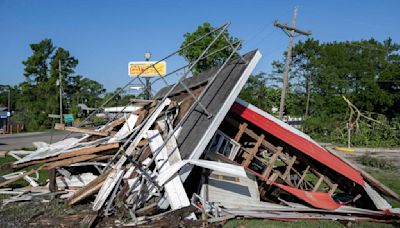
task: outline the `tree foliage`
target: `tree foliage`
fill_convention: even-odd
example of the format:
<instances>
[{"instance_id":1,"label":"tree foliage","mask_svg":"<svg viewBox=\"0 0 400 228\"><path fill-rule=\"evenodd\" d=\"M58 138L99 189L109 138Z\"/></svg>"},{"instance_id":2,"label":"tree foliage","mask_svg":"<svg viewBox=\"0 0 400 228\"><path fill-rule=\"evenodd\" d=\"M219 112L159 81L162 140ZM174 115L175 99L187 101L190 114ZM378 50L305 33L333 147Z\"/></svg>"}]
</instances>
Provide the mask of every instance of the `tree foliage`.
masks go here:
<instances>
[{"instance_id":1,"label":"tree foliage","mask_svg":"<svg viewBox=\"0 0 400 228\"><path fill-rule=\"evenodd\" d=\"M90 106L94 105L101 100L105 90L102 85L95 81L75 74L75 69L78 64L78 59L72 56L69 51L63 48L54 46L50 39L45 39L37 43L29 45L33 54L23 61L25 81L21 83L14 89L15 99L11 99L16 102L14 106L15 113L14 120L25 123L26 130L34 130L47 128L51 127L52 120L48 118L48 114L59 114L59 88L58 83L62 83L63 113L72 113L76 115L78 111L76 106L80 103L84 103ZM61 72L61 81L59 81L59 76Z\"/></svg>"},{"instance_id":2,"label":"tree foliage","mask_svg":"<svg viewBox=\"0 0 400 228\"><path fill-rule=\"evenodd\" d=\"M197 73L206 70L210 68L222 64L230 55L233 49L224 47L229 47L229 42L221 36L215 42L210 48L206 55L209 54L214 53L206 58L199 61L194 68L194 72ZM218 30L205 37L199 41L180 51L179 54L185 58L189 63L193 63L202 53L207 47L217 36L220 30ZM191 33L185 33L184 35L185 41L181 44L181 48L185 47L191 43L215 29L211 24L206 22L202 26L198 26L197 30ZM232 44L238 41L238 39L231 36L226 29L223 34Z\"/></svg>"},{"instance_id":3,"label":"tree foliage","mask_svg":"<svg viewBox=\"0 0 400 228\"><path fill-rule=\"evenodd\" d=\"M305 129L316 137L327 136L340 136L345 128L349 110L342 96L349 98L359 109L371 114L372 118L387 119L382 121L388 126L383 129L369 123L362 124L363 130L354 131L355 142L366 145L368 140L372 141L377 140L377 134L389 136L393 141L394 137L392 124L400 115L400 57L399 53L400 47L390 39L380 42L375 39L356 41L321 43L317 40L309 39L303 42L298 42L293 49L293 63L290 71L289 96L297 96L293 101L294 105L286 107L286 114L294 116L306 116ZM279 84L283 67L283 60L274 62L273 77L275 84ZM373 132L367 130L366 125L375 128ZM307 100L309 100L308 118L306 112Z\"/></svg>"}]
</instances>

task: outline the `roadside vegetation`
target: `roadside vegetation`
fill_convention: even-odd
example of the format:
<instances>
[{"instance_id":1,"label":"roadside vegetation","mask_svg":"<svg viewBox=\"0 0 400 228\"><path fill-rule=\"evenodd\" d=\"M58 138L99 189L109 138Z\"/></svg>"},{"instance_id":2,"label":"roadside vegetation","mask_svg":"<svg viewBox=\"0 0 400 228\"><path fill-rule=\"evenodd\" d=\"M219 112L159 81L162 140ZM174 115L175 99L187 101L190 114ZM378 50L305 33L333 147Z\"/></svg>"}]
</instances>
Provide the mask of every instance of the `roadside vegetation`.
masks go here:
<instances>
[{"instance_id":1,"label":"roadside vegetation","mask_svg":"<svg viewBox=\"0 0 400 228\"><path fill-rule=\"evenodd\" d=\"M396 147L400 145L400 47L389 38L383 41L379 41L372 38L368 40L321 43L319 40L309 39L299 42L294 46L292 67L289 74L290 78L285 110L285 114L292 117L302 117L302 130L309 134L318 141L343 145L347 144L348 125L350 121L352 146L374 147ZM282 59L274 62L272 72L268 74L263 72L251 76L239 97L273 114L273 109L279 107L280 97L280 89L286 52L282 54ZM361 113L351 113L351 110L343 97L347 98Z\"/></svg>"}]
</instances>

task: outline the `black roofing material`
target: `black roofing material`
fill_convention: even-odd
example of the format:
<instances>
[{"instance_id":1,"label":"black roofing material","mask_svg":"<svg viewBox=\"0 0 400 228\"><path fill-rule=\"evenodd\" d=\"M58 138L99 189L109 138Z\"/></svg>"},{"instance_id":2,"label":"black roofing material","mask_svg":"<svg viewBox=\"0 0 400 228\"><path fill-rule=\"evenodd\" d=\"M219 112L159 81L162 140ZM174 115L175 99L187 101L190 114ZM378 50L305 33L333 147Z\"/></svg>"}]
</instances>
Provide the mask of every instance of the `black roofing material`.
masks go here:
<instances>
[{"instance_id":1,"label":"black roofing material","mask_svg":"<svg viewBox=\"0 0 400 228\"><path fill-rule=\"evenodd\" d=\"M207 115L199 105L197 105L193 112L189 114L188 118L184 123L181 131L177 140L182 159L188 159L193 152L200 140L199 140L207 131L210 127L214 118L221 110L222 105L224 104L234 88L256 54L258 50L254 50L244 55L243 57L246 62L240 59L229 62L221 71L205 93L200 101L214 117L207 119ZM196 87L207 82L217 71L219 67L215 67L198 75L184 80L183 82L190 88ZM171 87L165 87L156 94L156 99L161 99L170 88ZM171 94L172 95L177 94L184 91L183 87L179 85ZM209 133L214 134L215 132Z\"/></svg>"}]
</instances>

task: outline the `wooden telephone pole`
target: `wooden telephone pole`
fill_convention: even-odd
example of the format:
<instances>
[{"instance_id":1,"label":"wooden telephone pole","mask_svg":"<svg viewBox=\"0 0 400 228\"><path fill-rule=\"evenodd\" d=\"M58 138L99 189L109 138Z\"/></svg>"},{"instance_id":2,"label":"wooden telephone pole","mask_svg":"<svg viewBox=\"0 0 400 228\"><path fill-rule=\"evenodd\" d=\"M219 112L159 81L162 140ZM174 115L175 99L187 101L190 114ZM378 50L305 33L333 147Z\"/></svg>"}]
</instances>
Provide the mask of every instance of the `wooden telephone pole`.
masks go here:
<instances>
[{"instance_id":1,"label":"wooden telephone pole","mask_svg":"<svg viewBox=\"0 0 400 228\"><path fill-rule=\"evenodd\" d=\"M64 123L63 122L63 110L62 105L63 107L62 98L62 81L61 64L61 60L59 60L59 98L60 106L59 104L60 112L60 124Z\"/></svg>"},{"instance_id":2,"label":"wooden telephone pole","mask_svg":"<svg viewBox=\"0 0 400 228\"><path fill-rule=\"evenodd\" d=\"M286 58L284 74L283 83L281 92L281 96L279 114L279 119L282 119L283 117L285 103L286 91L289 79L288 74L290 66L292 54L292 49L293 41L294 37L300 35L304 35L308 36L311 35L311 31L304 31L296 28L296 19L298 12L298 10L296 6L294 10L294 15L292 21L292 26L290 26L286 24L283 24L279 23L276 19L274 22L274 26L275 26L282 29L289 37L289 45Z\"/></svg>"}]
</instances>

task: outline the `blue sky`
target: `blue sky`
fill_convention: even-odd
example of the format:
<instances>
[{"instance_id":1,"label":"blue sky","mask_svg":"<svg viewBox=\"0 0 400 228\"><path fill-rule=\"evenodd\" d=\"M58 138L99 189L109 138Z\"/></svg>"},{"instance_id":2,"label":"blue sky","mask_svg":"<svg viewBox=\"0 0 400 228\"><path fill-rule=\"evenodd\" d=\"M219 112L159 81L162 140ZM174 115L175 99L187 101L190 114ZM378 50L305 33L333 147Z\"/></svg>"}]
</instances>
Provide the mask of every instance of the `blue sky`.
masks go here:
<instances>
[{"instance_id":1,"label":"blue sky","mask_svg":"<svg viewBox=\"0 0 400 228\"><path fill-rule=\"evenodd\" d=\"M291 22L294 6L299 6L298 27L313 32L312 37L323 41L339 41L375 38L381 40L391 37L395 42L400 43L399 14L400 1L374 1L370 0L358 1L339 0L335 1L264 1L215 1L202 0L198 1L124 1L120 0L110 1L91 0L81 1L70 0L66 1L10 0L0 0L0 84L18 84L24 80L22 62L32 53L28 45L50 37L55 45L69 50L80 61L75 73L100 81L109 91L126 83L129 79L127 73L127 65L128 61L143 60L143 53L150 50L153 60L160 59L178 48L182 42L184 33L195 30L197 26L207 21L216 27L228 21L232 22L229 31L233 36L243 39L245 43L241 53L258 48L264 56L257 66L256 71L270 72L272 60L282 59L282 54L287 48L288 39L283 32L273 27L272 22L276 18L283 22ZM182 58L176 57L167 62L169 70L184 63ZM177 77L173 76L170 81Z\"/></svg>"}]
</instances>

